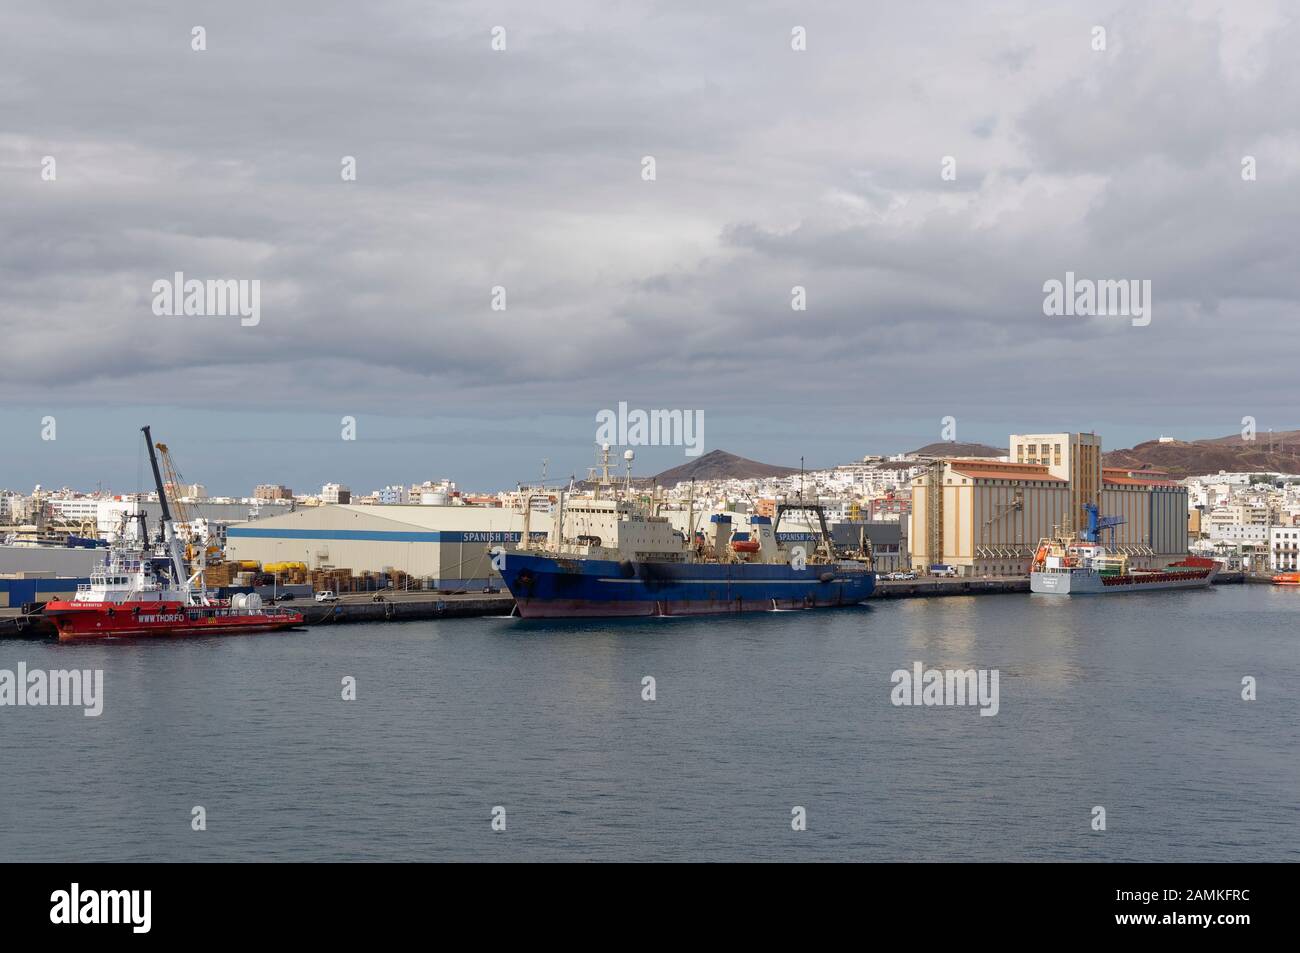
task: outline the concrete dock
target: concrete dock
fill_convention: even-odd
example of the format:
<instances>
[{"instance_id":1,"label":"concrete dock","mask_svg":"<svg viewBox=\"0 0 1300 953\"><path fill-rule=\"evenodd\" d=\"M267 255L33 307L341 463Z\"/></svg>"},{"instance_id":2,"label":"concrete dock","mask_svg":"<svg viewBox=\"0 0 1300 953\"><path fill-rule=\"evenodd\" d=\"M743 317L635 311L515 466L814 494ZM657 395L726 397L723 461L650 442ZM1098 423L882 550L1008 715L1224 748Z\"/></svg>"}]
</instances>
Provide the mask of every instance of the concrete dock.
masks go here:
<instances>
[{"instance_id":1,"label":"concrete dock","mask_svg":"<svg viewBox=\"0 0 1300 953\"><path fill-rule=\"evenodd\" d=\"M951 578L921 577L915 580L904 581L880 580L877 585L875 598L922 597L1006 593L1030 591L1028 577L997 577ZM1241 572L1220 572L1215 580L1215 585L1227 585L1247 583L1271 584L1271 575L1267 574L1248 576Z\"/></svg>"},{"instance_id":2,"label":"concrete dock","mask_svg":"<svg viewBox=\"0 0 1300 953\"><path fill-rule=\"evenodd\" d=\"M41 616L25 615L20 608L0 608L0 638L41 638L53 636L55 632L54 626L47 622Z\"/></svg>"},{"instance_id":3,"label":"concrete dock","mask_svg":"<svg viewBox=\"0 0 1300 953\"><path fill-rule=\"evenodd\" d=\"M971 578L949 577L920 577L914 580L878 580L873 598L897 598L997 594L1029 591L1029 577L983 577Z\"/></svg>"},{"instance_id":4,"label":"concrete dock","mask_svg":"<svg viewBox=\"0 0 1300 953\"><path fill-rule=\"evenodd\" d=\"M325 604L298 600L279 604L283 608L294 609L302 613L306 625L320 625L482 616L510 616L514 610L514 601L507 591L496 593L470 592L457 595L418 591L380 594L384 601L375 601L375 593L344 594L338 602Z\"/></svg>"}]
</instances>

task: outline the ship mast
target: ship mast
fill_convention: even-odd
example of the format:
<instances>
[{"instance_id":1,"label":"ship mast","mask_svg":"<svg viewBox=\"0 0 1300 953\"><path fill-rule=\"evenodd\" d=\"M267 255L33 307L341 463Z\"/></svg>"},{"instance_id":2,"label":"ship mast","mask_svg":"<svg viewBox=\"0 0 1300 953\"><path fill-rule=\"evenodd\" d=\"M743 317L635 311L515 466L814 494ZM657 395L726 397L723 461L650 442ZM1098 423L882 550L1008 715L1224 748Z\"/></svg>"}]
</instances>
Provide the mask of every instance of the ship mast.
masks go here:
<instances>
[{"instance_id":1,"label":"ship mast","mask_svg":"<svg viewBox=\"0 0 1300 953\"><path fill-rule=\"evenodd\" d=\"M169 506L149 426L141 427L144 435L161 508L163 531L171 561L174 581L177 588L183 588L187 594L187 603L191 603L189 596L190 589L184 564L179 538L176 532L172 515Z\"/></svg>"}]
</instances>

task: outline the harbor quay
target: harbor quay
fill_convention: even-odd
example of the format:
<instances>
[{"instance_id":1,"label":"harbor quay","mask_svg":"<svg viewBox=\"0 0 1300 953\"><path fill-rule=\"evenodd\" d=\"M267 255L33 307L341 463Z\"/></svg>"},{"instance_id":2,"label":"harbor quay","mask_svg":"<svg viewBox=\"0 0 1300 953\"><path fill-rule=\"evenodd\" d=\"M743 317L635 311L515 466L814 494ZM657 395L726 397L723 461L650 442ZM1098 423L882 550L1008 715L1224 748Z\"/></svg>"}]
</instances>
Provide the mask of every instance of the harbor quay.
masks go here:
<instances>
[{"instance_id":1,"label":"harbor quay","mask_svg":"<svg viewBox=\"0 0 1300 953\"><path fill-rule=\"evenodd\" d=\"M479 617L513 617L516 613L515 599L506 592L433 593L420 591L343 594L336 602L325 604L304 604L302 626L325 626L380 622L401 622ZM923 577L912 580L881 580L865 604L875 600L1005 595L1029 593L1029 578L990 577L959 580ZM27 611L20 607L0 608L0 638L44 638L56 635L54 627L40 615L39 610ZM1252 584L1271 585L1271 575L1224 571L1213 580L1216 585Z\"/></svg>"}]
</instances>

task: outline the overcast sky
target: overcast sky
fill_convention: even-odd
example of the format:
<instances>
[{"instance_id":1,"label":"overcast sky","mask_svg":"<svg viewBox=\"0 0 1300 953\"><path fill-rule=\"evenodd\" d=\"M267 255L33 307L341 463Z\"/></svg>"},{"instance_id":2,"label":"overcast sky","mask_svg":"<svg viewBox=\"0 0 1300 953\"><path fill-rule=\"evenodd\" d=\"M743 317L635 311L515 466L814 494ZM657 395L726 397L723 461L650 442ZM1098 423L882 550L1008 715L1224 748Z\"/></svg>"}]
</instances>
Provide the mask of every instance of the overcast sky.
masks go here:
<instances>
[{"instance_id":1,"label":"overcast sky","mask_svg":"<svg viewBox=\"0 0 1300 953\"><path fill-rule=\"evenodd\" d=\"M1009 431L1097 430L1111 449L1165 434L1194 437L1234 434L1250 414L1262 430L1294 428L1300 237L1300 32L1295 4L1276 2L608 3L57 2L0 7L0 486L135 487L141 423L172 446L184 475L216 492L247 493L258 482L285 482L301 492L333 479L360 489L447 476L472 489L504 486L588 466L601 408L703 410L704 444L773 463L824 465L933 442L950 415L961 439L1003 444ZM1045 316L1043 283L1066 275L1152 281L1152 320ZM155 316L152 283L180 271L188 278L260 280L260 324L244 328L238 316ZM681 447L639 451L642 473L684 462ZM357 418L357 440L340 440L342 416ZM791 309L793 286L806 287L807 310ZM341 178L343 156L356 157L356 181ZM491 309L493 286L506 288L506 310ZM41 440L44 416L56 418L56 440ZM206 50L192 50L193 27L205 28ZM806 29L806 50L792 50L793 28ZM491 48L495 26L505 27L505 51ZM1244 156L1254 156L1256 179L1242 179ZM643 156L655 158L655 180L643 179ZM954 157L956 179L941 176L944 156Z\"/></svg>"}]
</instances>

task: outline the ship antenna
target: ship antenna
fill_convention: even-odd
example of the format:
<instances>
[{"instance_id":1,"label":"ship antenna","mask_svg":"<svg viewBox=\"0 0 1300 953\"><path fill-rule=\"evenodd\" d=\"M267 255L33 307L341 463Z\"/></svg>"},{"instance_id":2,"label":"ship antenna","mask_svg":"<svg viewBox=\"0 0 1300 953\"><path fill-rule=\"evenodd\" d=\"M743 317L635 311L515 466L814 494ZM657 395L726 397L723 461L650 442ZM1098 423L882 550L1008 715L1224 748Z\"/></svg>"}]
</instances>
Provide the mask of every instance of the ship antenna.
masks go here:
<instances>
[{"instance_id":1,"label":"ship antenna","mask_svg":"<svg viewBox=\"0 0 1300 953\"><path fill-rule=\"evenodd\" d=\"M693 547L695 543L694 497L695 495L695 478L692 476L688 500L688 546Z\"/></svg>"}]
</instances>

